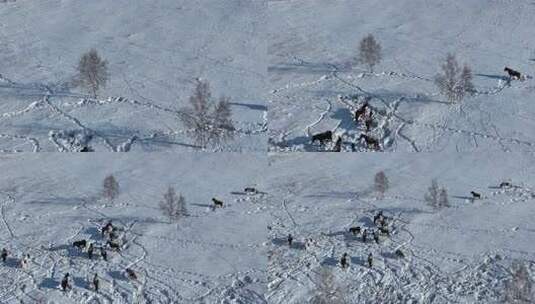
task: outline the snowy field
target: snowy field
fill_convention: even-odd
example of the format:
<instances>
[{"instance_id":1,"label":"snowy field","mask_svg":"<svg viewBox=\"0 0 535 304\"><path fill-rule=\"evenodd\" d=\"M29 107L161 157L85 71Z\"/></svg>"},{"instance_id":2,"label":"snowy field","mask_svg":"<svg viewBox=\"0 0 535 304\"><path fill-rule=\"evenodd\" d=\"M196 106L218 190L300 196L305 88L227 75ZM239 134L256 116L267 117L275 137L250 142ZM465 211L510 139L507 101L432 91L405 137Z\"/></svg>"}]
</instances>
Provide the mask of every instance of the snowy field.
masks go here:
<instances>
[{"instance_id":1,"label":"snowy field","mask_svg":"<svg viewBox=\"0 0 535 304\"><path fill-rule=\"evenodd\" d=\"M166 0L158 1L102 0L86 1L38 0L0 0L0 151L69 151L73 148L60 142L57 137L69 132L73 134L92 134L91 147L98 151L189 151L198 149L177 117L177 110L188 105L188 99L194 88L196 77L211 83L213 97L226 96L230 97L235 139L217 150L232 151L266 151L267 113L264 80L267 68L265 26L266 1L235 0ZM91 98L78 88L71 86L80 55L94 47L108 63L110 78L108 85L100 92L98 98Z\"/></svg>"},{"instance_id":2,"label":"snowy field","mask_svg":"<svg viewBox=\"0 0 535 304\"><path fill-rule=\"evenodd\" d=\"M386 0L340 1L308 0L304 1L270 1L268 5L268 75L270 92L269 101L269 147L271 151L325 151L333 147L311 144L311 135L330 130L343 138L342 151L351 151L351 142L356 146L352 151L366 151L367 147L357 139L364 127L354 122L352 114L365 97L371 97L370 105L376 115L370 134L379 141L384 151L535 151L535 63L535 42L532 38L535 25L535 3L530 0L491 0L487 1L469 0L440 1L436 0ZM468 64L472 69L475 95L464 99L460 105L451 105L432 82L448 52L455 53L460 64ZM367 72L364 66L356 62L359 42L366 34L373 34L382 47L383 60L375 68L373 73ZM506 80L505 66L518 70L526 77L525 81L514 80L509 85Z\"/></svg>"},{"instance_id":3,"label":"snowy field","mask_svg":"<svg viewBox=\"0 0 535 304\"><path fill-rule=\"evenodd\" d=\"M270 208L273 212L270 235L271 245L269 256L267 302L272 303L310 303L312 297L323 291L341 290L346 301L314 302L323 303L501 303L505 282L510 279L513 260L520 260L527 266L532 280L535 276L535 247L532 241L534 236L535 168L533 155L493 153L446 154L442 153L417 155L408 153L324 154L297 153L272 156L268 186L270 194ZM447 190L450 206L436 210L426 204L423 197L433 178ZM347 230L351 227L378 230L372 219L381 209L384 213L390 236L380 234L377 244L369 233L365 244L362 239L362 233L354 235ZM373 189L374 174L383 169L391 185L382 197ZM318 278L321 268L332 274L331 284L327 284ZM343 253L348 253L348 267L342 270L340 262ZM481 199L471 200L470 190L480 193ZM498 188L501 182L512 182L512 187ZM370 252L373 257L373 267L369 268L367 259ZM288 247L287 234L294 236L292 246ZM395 253L399 249L405 257L398 257Z\"/></svg>"},{"instance_id":4,"label":"snowy field","mask_svg":"<svg viewBox=\"0 0 535 304\"><path fill-rule=\"evenodd\" d=\"M0 157L1 245L9 251L8 259L0 268L0 303L242 303L267 303L263 297L266 287L266 226L269 221L265 194L245 195L244 187L262 188L257 172L268 165L266 155L210 154L121 154L99 153L68 155L58 153L46 154L20 154ZM85 239L99 247L105 242L99 229L110 220L117 228L122 249L119 253L108 250L108 262L104 261L97 250L92 260L85 252L72 247L73 242ZM184 196L190 215L172 224L160 211L158 205L169 185ZM109 174L113 174L121 186L119 196L113 203L101 197L102 181ZM59 288L60 281L67 272L71 275L72 290L64 293ZM90 283L95 273L100 277L100 291L95 293ZM212 210L211 197L224 201L224 207ZM138 276L136 281L125 277L125 268L132 268ZM21 256L30 254L29 265L24 268L19 267Z\"/></svg>"}]
</instances>

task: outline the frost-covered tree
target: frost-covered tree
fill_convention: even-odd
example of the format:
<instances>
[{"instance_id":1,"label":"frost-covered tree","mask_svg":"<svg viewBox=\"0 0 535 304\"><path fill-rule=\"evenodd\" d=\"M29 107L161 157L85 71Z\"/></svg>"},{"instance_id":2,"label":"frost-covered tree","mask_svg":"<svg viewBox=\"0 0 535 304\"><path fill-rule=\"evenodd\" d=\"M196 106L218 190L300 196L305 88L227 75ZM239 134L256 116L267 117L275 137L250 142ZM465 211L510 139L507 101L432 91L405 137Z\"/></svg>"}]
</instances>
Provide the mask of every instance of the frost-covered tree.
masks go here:
<instances>
[{"instance_id":1,"label":"frost-covered tree","mask_svg":"<svg viewBox=\"0 0 535 304\"><path fill-rule=\"evenodd\" d=\"M437 203L438 207L441 208L446 207L450 207L447 191L445 188L441 188L439 192Z\"/></svg>"},{"instance_id":2,"label":"frost-covered tree","mask_svg":"<svg viewBox=\"0 0 535 304\"><path fill-rule=\"evenodd\" d=\"M432 206L434 208L439 208L450 207L447 191L444 187L439 187L437 180L433 179L429 188L427 192L424 196L424 200L426 201L428 205Z\"/></svg>"},{"instance_id":3,"label":"frost-covered tree","mask_svg":"<svg viewBox=\"0 0 535 304\"><path fill-rule=\"evenodd\" d=\"M97 97L97 93L101 87L105 87L109 76L108 72L107 61L101 58L96 49L92 49L83 54L80 59L77 68L78 73L76 81L77 84L84 88L95 98Z\"/></svg>"},{"instance_id":4,"label":"frost-covered tree","mask_svg":"<svg viewBox=\"0 0 535 304\"><path fill-rule=\"evenodd\" d=\"M204 148L209 144L216 145L233 138L234 127L231 118L231 109L228 97L221 97L217 102L213 102L209 83L198 80L193 94L189 99L192 108L183 108L179 118L186 127L192 131L192 136L196 144Z\"/></svg>"},{"instance_id":5,"label":"frost-covered tree","mask_svg":"<svg viewBox=\"0 0 535 304\"><path fill-rule=\"evenodd\" d=\"M104 179L103 184L103 196L109 200L112 201L118 197L120 188L119 187L119 183L118 183L113 175L109 175Z\"/></svg>"},{"instance_id":6,"label":"frost-covered tree","mask_svg":"<svg viewBox=\"0 0 535 304\"><path fill-rule=\"evenodd\" d=\"M512 278L506 282L505 287L505 303L510 304L516 303L520 304L535 303L535 299L533 291L533 282L530 276L526 266L523 262L515 261L512 266Z\"/></svg>"},{"instance_id":7,"label":"frost-covered tree","mask_svg":"<svg viewBox=\"0 0 535 304\"><path fill-rule=\"evenodd\" d=\"M341 287L336 281L334 276L331 270L326 267L321 267L317 274L315 279L316 287L314 290L313 295L307 303L314 304L343 304L347 303L347 294L346 289Z\"/></svg>"},{"instance_id":8,"label":"frost-covered tree","mask_svg":"<svg viewBox=\"0 0 535 304\"><path fill-rule=\"evenodd\" d=\"M188 211L187 211L185 198L181 194L177 195L173 187L169 187L162 200L159 205L160 208L164 214L166 216L172 221L176 221L182 217L188 216Z\"/></svg>"},{"instance_id":9,"label":"frost-covered tree","mask_svg":"<svg viewBox=\"0 0 535 304\"><path fill-rule=\"evenodd\" d=\"M424 199L427 203L429 205L436 208L438 206L439 188L438 183L436 179L432 179L431 185L428 189L428 192L424 195Z\"/></svg>"},{"instance_id":10,"label":"frost-covered tree","mask_svg":"<svg viewBox=\"0 0 535 304\"><path fill-rule=\"evenodd\" d=\"M389 186L389 181L384 172L385 171L381 171L377 173L376 174L374 180L374 187L375 191L379 193L382 196L388 190Z\"/></svg>"},{"instance_id":11,"label":"frost-covered tree","mask_svg":"<svg viewBox=\"0 0 535 304\"><path fill-rule=\"evenodd\" d=\"M360 41L359 48L359 52L358 61L363 64L368 68L370 72L373 72L375 66L380 62L382 58L381 51L381 45L376 41L375 37L371 34L369 34Z\"/></svg>"},{"instance_id":12,"label":"frost-covered tree","mask_svg":"<svg viewBox=\"0 0 535 304\"><path fill-rule=\"evenodd\" d=\"M445 62L441 65L442 73L436 74L434 81L440 92L442 94L451 102L458 102L463 100L466 95L473 95L475 91L472 81L472 73L470 68L466 65L461 69L454 55L452 54L448 54Z\"/></svg>"}]
</instances>

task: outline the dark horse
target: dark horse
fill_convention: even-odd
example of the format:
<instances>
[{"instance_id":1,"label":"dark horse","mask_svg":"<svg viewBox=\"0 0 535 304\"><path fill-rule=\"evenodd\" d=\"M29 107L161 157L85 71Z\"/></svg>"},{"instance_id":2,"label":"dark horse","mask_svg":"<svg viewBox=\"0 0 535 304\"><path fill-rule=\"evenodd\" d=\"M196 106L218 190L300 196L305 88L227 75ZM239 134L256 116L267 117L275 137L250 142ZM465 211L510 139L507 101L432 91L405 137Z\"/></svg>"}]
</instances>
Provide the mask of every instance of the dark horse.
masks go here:
<instances>
[{"instance_id":1,"label":"dark horse","mask_svg":"<svg viewBox=\"0 0 535 304\"><path fill-rule=\"evenodd\" d=\"M312 136L312 143L314 143L316 141L320 141L320 144L323 144L325 140L326 141L332 141L332 131L324 131L326 132L319 133Z\"/></svg>"},{"instance_id":2,"label":"dark horse","mask_svg":"<svg viewBox=\"0 0 535 304\"><path fill-rule=\"evenodd\" d=\"M359 140L364 139L368 148L375 150L379 150L380 149L379 142L378 140L366 134L361 134L359 138Z\"/></svg>"},{"instance_id":3,"label":"dark horse","mask_svg":"<svg viewBox=\"0 0 535 304\"><path fill-rule=\"evenodd\" d=\"M509 77L512 79L520 79L521 77L521 73L517 71L507 67L506 68L505 66L504 71L508 73Z\"/></svg>"}]
</instances>

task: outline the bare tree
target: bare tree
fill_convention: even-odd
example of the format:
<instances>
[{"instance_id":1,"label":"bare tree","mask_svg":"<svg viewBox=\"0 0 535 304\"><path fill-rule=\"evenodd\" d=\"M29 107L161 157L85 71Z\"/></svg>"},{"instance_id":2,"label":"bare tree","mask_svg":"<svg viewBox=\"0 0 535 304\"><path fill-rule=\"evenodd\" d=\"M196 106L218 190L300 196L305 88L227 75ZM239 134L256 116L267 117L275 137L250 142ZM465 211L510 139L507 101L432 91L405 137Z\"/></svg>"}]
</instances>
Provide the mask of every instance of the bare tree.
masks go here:
<instances>
[{"instance_id":1,"label":"bare tree","mask_svg":"<svg viewBox=\"0 0 535 304\"><path fill-rule=\"evenodd\" d=\"M385 171L381 171L377 173L376 174L374 180L374 185L375 191L379 193L382 196L388 190L389 186L389 181L384 172Z\"/></svg>"},{"instance_id":2,"label":"bare tree","mask_svg":"<svg viewBox=\"0 0 535 304\"><path fill-rule=\"evenodd\" d=\"M159 206L163 213L172 221L176 221L182 217L188 216L188 211L187 211L185 198L181 194L177 195L175 191L172 187L169 187L167 191L164 195L164 199L160 202Z\"/></svg>"},{"instance_id":3,"label":"bare tree","mask_svg":"<svg viewBox=\"0 0 535 304\"><path fill-rule=\"evenodd\" d=\"M431 185L428 189L428 192L424 195L424 199L428 204L429 205L435 208L438 207L439 189L438 182L434 178L431 183Z\"/></svg>"},{"instance_id":4,"label":"bare tree","mask_svg":"<svg viewBox=\"0 0 535 304\"><path fill-rule=\"evenodd\" d=\"M105 87L109 77L107 65L107 61L102 59L96 50L97 49L92 49L83 54L80 59L77 68L78 73L77 84L88 90L91 95L95 98L97 97L97 93L101 87Z\"/></svg>"},{"instance_id":5,"label":"bare tree","mask_svg":"<svg viewBox=\"0 0 535 304\"><path fill-rule=\"evenodd\" d=\"M446 207L450 207L447 191L445 188L441 188L439 192L437 203L437 206L440 208Z\"/></svg>"},{"instance_id":6,"label":"bare tree","mask_svg":"<svg viewBox=\"0 0 535 304\"><path fill-rule=\"evenodd\" d=\"M183 109L179 117L186 127L192 130L192 136L196 143L205 149L208 144L216 145L233 138L234 127L231 118L231 112L229 98L225 97L221 97L217 103L213 102L209 84L199 80L193 94L189 99L190 103L192 107Z\"/></svg>"},{"instance_id":7,"label":"bare tree","mask_svg":"<svg viewBox=\"0 0 535 304\"><path fill-rule=\"evenodd\" d=\"M335 278L331 270L326 267L321 267L316 277L316 285L313 297L306 303L315 304L342 304L347 303L347 298L346 289L341 287L335 280Z\"/></svg>"},{"instance_id":8,"label":"bare tree","mask_svg":"<svg viewBox=\"0 0 535 304\"><path fill-rule=\"evenodd\" d=\"M114 176L113 175L109 175L104 179L103 184L103 196L109 200L112 201L118 197L119 193L119 185Z\"/></svg>"},{"instance_id":9,"label":"bare tree","mask_svg":"<svg viewBox=\"0 0 535 304\"><path fill-rule=\"evenodd\" d=\"M442 73L436 75L434 81L442 94L451 102L457 102L463 100L466 95L473 95L475 91L472 81L472 73L470 68L466 65L461 69L454 55L448 53L445 63L442 64Z\"/></svg>"},{"instance_id":10,"label":"bare tree","mask_svg":"<svg viewBox=\"0 0 535 304\"><path fill-rule=\"evenodd\" d=\"M381 45L377 42L372 34L369 34L361 40L359 47L359 56L358 61L362 64L366 65L371 73L373 71L374 67L380 62L382 58L381 51Z\"/></svg>"},{"instance_id":11,"label":"bare tree","mask_svg":"<svg viewBox=\"0 0 535 304\"><path fill-rule=\"evenodd\" d=\"M214 109L213 119L214 123L214 128L212 132L212 141L216 144L229 140L233 138L233 131L234 129L231 118L232 115L230 105L230 98L222 96L217 104Z\"/></svg>"},{"instance_id":12,"label":"bare tree","mask_svg":"<svg viewBox=\"0 0 535 304\"><path fill-rule=\"evenodd\" d=\"M533 282L524 263L517 261L515 261L512 266L512 278L506 282L505 287L505 303L510 304L515 303L521 304L534 303L535 299L532 288L533 286Z\"/></svg>"}]
</instances>

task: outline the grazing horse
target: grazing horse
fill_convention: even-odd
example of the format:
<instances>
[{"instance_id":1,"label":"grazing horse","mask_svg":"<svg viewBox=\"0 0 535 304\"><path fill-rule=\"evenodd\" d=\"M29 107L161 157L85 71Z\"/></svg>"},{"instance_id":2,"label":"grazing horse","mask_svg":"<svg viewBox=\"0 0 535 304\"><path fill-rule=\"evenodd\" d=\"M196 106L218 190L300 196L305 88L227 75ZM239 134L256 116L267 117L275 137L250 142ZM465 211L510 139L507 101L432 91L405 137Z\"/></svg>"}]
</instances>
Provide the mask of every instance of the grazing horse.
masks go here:
<instances>
[{"instance_id":1,"label":"grazing horse","mask_svg":"<svg viewBox=\"0 0 535 304\"><path fill-rule=\"evenodd\" d=\"M501 184L500 182L499 188L508 188L512 187L512 184L509 182L502 182Z\"/></svg>"},{"instance_id":2,"label":"grazing horse","mask_svg":"<svg viewBox=\"0 0 535 304\"><path fill-rule=\"evenodd\" d=\"M128 278L128 279L133 280L137 280L137 276L133 270L129 268L126 268L126 274Z\"/></svg>"},{"instance_id":3,"label":"grazing horse","mask_svg":"<svg viewBox=\"0 0 535 304\"><path fill-rule=\"evenodd\" d=\"M212 198L212 200L214 204L215 207L221 207L222 209L223 205L223 202L219 200L215 199L217 198Z\"/></svg>"},{"instance_id":4,"label":"grazing horse","mask_svg":"<svg viewBox=\"0 0 535 304\"><path fill-rule=\"evenodd\" d=\"M472 199L481 199L481 194L477 193L478 192L471 191Z\"/></svg>"},{"instance_id":5,"label":"grazing horse","mask_svg":"<svg viewBox=\"0 0 535 304\"><path fill-rule=\"evenodd\" d=\"M340 137L339 136L335 143L333 150L333 152L341 152L341 150L342 138Z\"/></svg>"},{"instance_id":6,"label":"grazing horse","mask_svg":"<svg viewBox=\"0 0 535 304\"><path fill-rule=\"evenodd\" d=\"M373 231L373 236L374 240L378 245L379 241L379 235L377 231Z\"/></svg>"},{"instance_id":7,"label":"grazing horse","mask_svg":"<svg viewBox=\"0 0 535 304\"><path fill-rule=\"evenodd\" d=\"M512 69L506 67L505 66L504 71L508 73L509 77L512 79L517 79L517 80L521 78L521 73Z\"/></svg>"},{"instance_id":8,"label":"grazing horse","mask_svg":"<svg viewBox=\"0 0 535 304\"><path fill-rule=\"evenodd\" d=\"M368 102L366 101L361 107L354 112L354 116L355 122L358 122L361 116L365 114L368 107Z\"/></svg>"},{"instance_id":9,"label":"grazing horse","mask_svg":"<svg viewBox=\"0 0 535 304\"><path fill-rule=\"evenodd\" d=\"M380 149L379 142L378 140L366 134L361 134L359 138L358 139L360 140L364 139L368 148L375 150L379 150Z\"/></svg>"},{"instance_id":10,"label":"grazing horse","mask_svg":"<svg viewBox=\"0 0 535 304\"><path fill-rule=\"evenodd\" d=\"M380 227L378 228L381 233L386 235L389 236L390 236L390 233L388 227Z\"/></svg>"},{"instance_id":11,"label":"grazing horse","mask_svg":"<svg viewBox=\"0 0 535 304\"><path fill-rule=\"evenodd\" d=\"M366 120L365 121L365 130L368 131L370 130L373 125L372 111L371 113L370 111L370 114Z\"/></svg>"},{"instance_id":12,"label":"grazing horse","mask_svg":"<svg viewBox=\"0 0 535 304\"><path fill-rule=\"evenodd\" d=\"M66 273L63 278L60 284L61 286L62 291L67 291L67 289L72 289L71 285L69 283L69 273Z\"/></svg>"},{"instance_id":13,"label":"grazing horse","mask_svg":"<svg viewBox=\"0 0 535 304\"><path fill-rule=\"evenodd\" d=\"M398 248L395 252L395 255L400 258L404 258L405 256L403 252L399 249Z\"/></svg>"},{"instance_id":14,"label":"grazing horse","mask_svg":"<svg viewBox=\"0 0 535 304\"><path fill-rule=\"evenodd\" d=\"M244 190L245 193L248 193L252 194L257 193L257 189L253 187L246 187Z\"/></svg>"},{"instance_id":15,"label":"grazing horse","mask_svg":"<svg viewBox=\"0 0 535 304\"><path fill-rule=\"evenodd\" d=\"M73 242L73 247L76 247L80 249L81 250L85 248L87 244L87 241L85 240L79 240L81 241L77 241Z\"/></svg>"},{"instance_id":16,"label":"grazing horse","mask_svg":"<svg viewBox=\"0 0 535 304\"><path fill-rule=\"evenodd\" d=\"M379 221L383 219L384 219L384 215L383 215L382 211L379 211L374 217L373 221L375 225L376 224L377 226L377 221Z\"/></svg>"},{"instance_id":17,"label":"grazing horse","mask_svg":"<svg viewBox=\"0 0 535 304\"><path fill-rule=\"evenodd\" d=\"M101 234L102 232L102 237L104 237L106 233L111 234L112 234L115 229L115 228L111 222L111 221L106 224L106 225L102 227Z\"/></svg>"},{"instance_id":18,"label":"grazing horse","mask_svg":"<svg viewBox=\"0 0 535 304\"><path fill-rule=\"evenodd\" d=\"M344 253L340 261L341 265L342 268L346 268L348 264L347 263L347 253Z\"/></svg>"},{"instance_id":19,"label":"grazing horse","mask_svg":"<svg viewBox=\"0 0 535 304\"><path fill-rule=\"evenodd\" d=\"M324 141L332 141L332 131L324 131L326 132L319 133L312 136L312 143L314 143L315 141L319 141L321 145L322 143L323 145Z\"/></svg>"},{"instance_id":20,"label":"grazing horse","mask_svg":"<svg viewBox=\"0 0 535 304\"><path fill-rule=\"evenodd\" d=\"M112 250L119 251L121 250L121 246L117 243L110 241L107 242L108 245Z\"/></svg>"},{"instance_id":21,"label":"grazing horse","mask_svg":"<svg viewBox=\"0 0 535 304\"><path fill-rule=\"evenodd\" d=\"M349 232L353 234L353 235L360 234L361 230L361 227L359 226L355 227L351 227L349 228Z\"/></svg>"}]
</instances>

